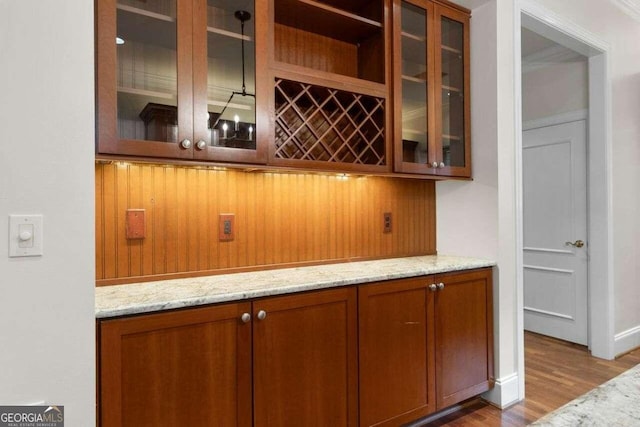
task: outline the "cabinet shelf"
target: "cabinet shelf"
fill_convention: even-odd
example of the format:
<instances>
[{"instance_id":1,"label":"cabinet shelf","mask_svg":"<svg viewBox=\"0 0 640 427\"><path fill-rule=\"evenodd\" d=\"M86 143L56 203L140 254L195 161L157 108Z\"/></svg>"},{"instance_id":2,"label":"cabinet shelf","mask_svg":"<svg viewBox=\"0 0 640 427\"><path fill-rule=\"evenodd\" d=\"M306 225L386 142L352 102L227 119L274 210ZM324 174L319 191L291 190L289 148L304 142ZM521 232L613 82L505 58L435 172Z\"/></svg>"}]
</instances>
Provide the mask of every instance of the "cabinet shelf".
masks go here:
<instances>
[{"instance_id":1,"label":"cabinet shelf","mask_svg":"<svg viewBox=\"0 0 640 427\"><path fill-rule=\"evenodd\" d=\"M153 35L156 41L158 32L163 32L170 31L175 33L175 28L176 18L168 15L143 9L133 6L118 4L116 9L120 12L119 19L123 28L132 28L132 25L128 25L131 21L132 17L135 16L139 19L143 19L145 23L144 32ZM216 34L240 40L243 39L248 42L253 42L253 38L247 34L243 36L237 32L218 27L211 26L207 26L207 32ZM137 26L133 24L133 29ZM129 19L126 18L129 14Z\"/></svg>"},{"instance_id":2,"label":"cabinet shelf","mask_svg":"<svg viewBox=\"0 0 640 427\"><path fill-rule=\"evenodd\" d=\"M424 42L428 39L424 36L422 36L403 31L402 33L401 31L401 36L405 38L420 42Z\"/></svg>"},{"instance_id":3,"label":"cabinet shelf","mask_svg":"<svg viewBox=\"0 0 640 427\"><path fill-rule=\"evenodd\" d=\"M445 45L441 45L441 49L446 52L449 52L454 53L460 55L462 55L462 50L458 49Z\"/></svg>"},{"instance_id":4,"label":"cabinet shelf","mask_svg":"<svg viewBox=\"0 0 640 427\"><path fill-rule=\"evenodd\" d=\"M140 89L136 88L119 86L117 89L118 93L143 97L146 98L151 98L176 101L177 96L173 93L154 90ZM210 106L224 107L226 105L228 109L246 110L248 111L253 110L251 106L245 104L233 103L228 103L222 99L218 100L209 98L206 103Z\"/></svg>"},{"instance_id":5,"label":"cabinet shelf","mask_svg":"<svg viewBox=\"0 0 640 427\"><path fill-rule=\"evenodd\" d=\"M410 76L408 75L402 75L402 80L414 83L424 84L428 83L427 82L426 78Z\"/></svg>"},{"instance_id":6,"label":"cabinet shelf","mask_svg":"<svg viewBox=\"0 0 640 427\"><path fill-rule=\"evenodd\" d=\"M275 5L275 19L276 23L350 43L356 44L382 31L382 23L335 7L331 5L311 0L276 0Z\"/></svg>"},{"instance_id":7,"label":"cabinet shelf","mask_svg":"<svg viewBox=\"0 0 640 427\"><path fill-rule=\"evenodd\" d=\"M447 86L443 85L442 88L443 91L447 91L451 92L462 93L462 89L457 87Z\"/></svg>"}]
</instances>

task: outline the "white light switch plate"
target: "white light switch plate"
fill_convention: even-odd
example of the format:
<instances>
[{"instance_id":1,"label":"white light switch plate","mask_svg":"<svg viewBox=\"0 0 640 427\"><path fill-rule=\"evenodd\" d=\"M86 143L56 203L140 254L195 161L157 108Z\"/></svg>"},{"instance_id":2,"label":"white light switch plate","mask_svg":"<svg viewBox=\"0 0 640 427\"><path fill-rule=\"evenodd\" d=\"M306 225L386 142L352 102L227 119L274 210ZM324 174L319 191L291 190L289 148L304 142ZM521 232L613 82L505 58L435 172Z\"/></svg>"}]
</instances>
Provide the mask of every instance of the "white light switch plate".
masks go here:
<instances>
[{"instance_id":1,"label":"white light switch plate","mask_svg":"<svg viewBox=\"0 0 640 427\"><path fill-rule=\"evenodd\" d=\"M41 256L43 253L43 234L42 229L43 219L43 215L9 215L9 257L18 257Z\"/></svg>"}]
</instances>

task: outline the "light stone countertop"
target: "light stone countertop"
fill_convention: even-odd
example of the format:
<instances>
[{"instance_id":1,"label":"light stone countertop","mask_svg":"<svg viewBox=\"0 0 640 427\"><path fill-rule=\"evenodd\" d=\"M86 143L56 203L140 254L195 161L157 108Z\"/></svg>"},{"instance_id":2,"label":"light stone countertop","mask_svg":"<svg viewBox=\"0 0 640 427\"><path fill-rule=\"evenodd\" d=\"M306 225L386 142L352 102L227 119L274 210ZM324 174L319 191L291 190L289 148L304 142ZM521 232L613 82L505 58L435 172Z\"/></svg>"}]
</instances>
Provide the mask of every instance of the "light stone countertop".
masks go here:
<instances>
[{"instance_id":1,"label":"light stone countertop","mask_svg":"<svg viewBox=\"0 0 640 427\"><path fill-rule=\"evenodd\" d=\"M494 266L494 261L472 258L437 255L341 263L316 266L270 270L157 281L120 285L96 287L95 308L96 318L105 318L173 309L214 303L235 301L262 297L394 279Z\"/></svg>"}]
</instances>

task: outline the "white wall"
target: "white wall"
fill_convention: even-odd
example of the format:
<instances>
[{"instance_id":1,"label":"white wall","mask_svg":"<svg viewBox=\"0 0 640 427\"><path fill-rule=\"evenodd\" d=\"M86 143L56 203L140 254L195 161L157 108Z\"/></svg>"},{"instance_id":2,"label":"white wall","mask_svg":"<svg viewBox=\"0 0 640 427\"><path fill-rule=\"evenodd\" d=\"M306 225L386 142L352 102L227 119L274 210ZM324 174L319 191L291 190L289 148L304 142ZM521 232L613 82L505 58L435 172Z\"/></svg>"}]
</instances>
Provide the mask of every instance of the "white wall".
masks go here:
<instances>
[{"instance_id":1,"label":"white wall","mask_svg":"<svg viewBox=\"0 0 640 427\"><path fill-rule=\"evenodd\" d=\"M524 122L528 121L586 109L588 108L588 67L586 59L582 61L551 63L547 66L523 73L522 78L522 117Z\"/></svg>"},{"instance_id":2,"label":"white wall","mask_svg":"<svg viewBox=\"0 0 640 427\"><path fill-rule=\"evenodd\" d=\"M519 400L518 356L518 339L516 327L516 265L515 180L514 169L516 154L514 142L515 131L513 49L513 5L511 0L491 0L473 10L471 24L471 59L472 145L473 181L439 181L436 186L438 253L463 255L495 259L498 265L494 279L495 361L497 385L495 390L486 397L502 407Z\"/></svg>"},{"instance_id":3,"label":"white wall","mask_svg":"<svg viewBox=\"0 0 640 427\"><path fill-rule=\"evenodd\" d=\"M25 0L0 0L0 192L0 404L27 404L41 401L65 406L66 426L91 426L95 419L94 260L94 173L93 2L84 0L47 1ZM35 258L8 258L8 214L44 214L44 256Z\"/></svg>"}]
</instances>

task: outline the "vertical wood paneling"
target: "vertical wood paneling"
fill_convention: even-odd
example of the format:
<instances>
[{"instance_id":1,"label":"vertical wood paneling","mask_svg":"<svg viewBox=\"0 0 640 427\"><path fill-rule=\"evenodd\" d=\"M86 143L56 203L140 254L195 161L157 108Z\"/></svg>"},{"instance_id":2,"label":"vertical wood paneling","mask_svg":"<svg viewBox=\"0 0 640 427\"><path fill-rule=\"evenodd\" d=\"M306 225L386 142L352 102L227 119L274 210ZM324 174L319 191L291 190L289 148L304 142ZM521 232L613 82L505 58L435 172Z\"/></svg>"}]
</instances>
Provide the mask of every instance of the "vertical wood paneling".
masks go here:
<instances>
[{"instance_id":1,"label":"vertical wood paneling","mask_svg":"<svg viewBox=\"0 0 640 427\"><path fill-rule=\"evenodd\" d=\"M103 199L104 195L103 184L103 169L96 164L95 171L95 210L94 214L95 216L95 222L96 236L104 231L104 208ZM104 277L104 245L97 244L95 252L95 269L97 277Z\"/></svg>"},{"instance_id":2,"label":"vertical wood paneling","mask_svg":"<svg viewBox=\"0 0 640 427\"><path fill-rule=\"evenodd\" d=\"M306 262L435 254L435 185L430 181L375 177L345 177L334 175L254 172L158 165L115 163L96 165L96 273L98 284L111 284L131 278L142 278L182 273L213 272L221 270ZM126 209L146 209L146 238L142 240L127 240L125 236L125 217ZM221 243L218 238L218 216L223 213L235 213L235 241ZM393 233L383 233L383 212L393 212Z\"/></svg>"}]
</instances>

